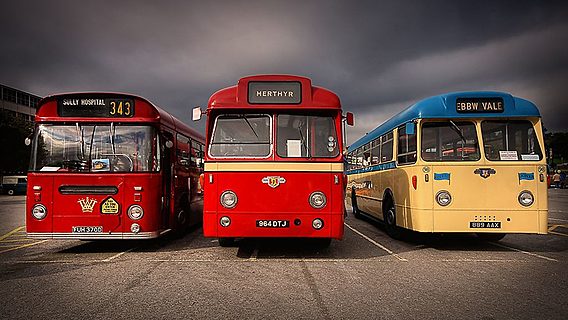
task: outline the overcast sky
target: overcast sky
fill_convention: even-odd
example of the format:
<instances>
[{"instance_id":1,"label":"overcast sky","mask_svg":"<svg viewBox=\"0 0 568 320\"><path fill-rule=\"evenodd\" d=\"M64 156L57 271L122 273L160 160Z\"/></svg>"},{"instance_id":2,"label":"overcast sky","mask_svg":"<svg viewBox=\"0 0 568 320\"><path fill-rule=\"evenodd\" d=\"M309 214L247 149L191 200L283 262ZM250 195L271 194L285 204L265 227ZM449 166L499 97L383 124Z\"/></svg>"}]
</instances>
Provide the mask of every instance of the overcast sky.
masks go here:
<instances>
[{"instance_id":1,"label":"overcast sky","mask_svg":"<svg viewBox=\"0 0 568 320\"><path fill-rule=\"evenodd\" d=\"M122 91L142 95L198 129L203 130L204 122L190 123L191 107L198 105L205 106L210 95L218 89L236 84L238 78L253 74L280 73L304 75L312 78L313 84L331 89L339 95L345 110L355 112L356 126L348 131L348 141L352 142L410 104L429 96L452 91L485 89L506 91L535 102L541 110L545 127L552 131L568 131L568 1L241 1L0 1L0 83L42 96L54 93L73 91Z\"/></svg>"}]
</instances>

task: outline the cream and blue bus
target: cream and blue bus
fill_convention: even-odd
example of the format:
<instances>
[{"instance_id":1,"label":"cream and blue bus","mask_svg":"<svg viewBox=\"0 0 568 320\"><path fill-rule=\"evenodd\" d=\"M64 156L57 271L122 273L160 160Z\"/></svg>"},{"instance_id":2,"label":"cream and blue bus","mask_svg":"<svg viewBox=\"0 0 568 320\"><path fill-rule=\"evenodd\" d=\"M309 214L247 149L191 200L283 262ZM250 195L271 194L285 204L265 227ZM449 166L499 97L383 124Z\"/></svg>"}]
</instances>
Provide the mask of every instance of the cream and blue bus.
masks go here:
<instances>
[{"instance_id":1,"label":"cream and blue bus","mask_svg":"<svg viewBox=\"0 0 568 320\"><path fill-rule=\"evenodd\" d=\"M363 215L384 222L386 232L393 238L401 238L407 230L429 233L476 233L480 238L496 241L501 239L508 233L547 234L547 180L541 115L533 102L501 92L457 92L427 98L409 107L356 141L348 148L346 169L348 177L347 202L351 204L356 218Z\"/></svg>"}]
</instances>

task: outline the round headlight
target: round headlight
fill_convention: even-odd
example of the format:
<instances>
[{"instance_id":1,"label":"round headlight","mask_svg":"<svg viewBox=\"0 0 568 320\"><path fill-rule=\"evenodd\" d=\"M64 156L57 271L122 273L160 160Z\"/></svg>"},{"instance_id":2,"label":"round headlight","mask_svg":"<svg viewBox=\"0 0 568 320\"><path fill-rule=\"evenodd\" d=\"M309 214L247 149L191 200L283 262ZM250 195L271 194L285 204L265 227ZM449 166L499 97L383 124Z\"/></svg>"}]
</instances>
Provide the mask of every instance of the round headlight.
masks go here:
<instances>
[{"instance_id":1,"label":"round headlight","mask_svg":"<svg viewBox=\"0 0 568 320\"><path fill-rule=\"evenodd\" d=\"M437 203L441 206L446 206L450 204L452 199L450 194L448 191L442 190L443 191L439 191L436 195L436 199Z\"/></svg>"},{"instance_id":2,"label":"round headlight","mask_svg":"<svg viewBox=\"0 0 568 320\"><path fill-rule=\"evenodd\" d=\"M38 220L41 220L45 218L47 214L47 209L44 205L40 204L36 204L32 209L31 214L32 212L32 216Z\"/></svg>"},{"instance_id":3,"label":"round headlight","mask_svg":"<svg viewBox=\"0 0 568 320\"><path fill-rule=\"evenodd\" d=\"M529 206L533 204L534 200L534 198L531 192L526 190L524 190L519 194L518 199L519 203L524 206Z\"/></svg>"},{"instance_id":4,"label":"round headlight","mask_svg":"<svg viewBox=\"0 0 568 320\"><path fill-rule=\"evenodd\" d=\"M309 198L309 202L312 207L316 209L320 209L326 206L327 201L324 193L319 191L316 191L311 194Z\"/></svg>"},{"instance_id":5,"label":"round headlight","mask_svg":"<svg viewBox=\"0 0 568 320\"><path fill-rule=\"evenodd\" d=\"M236 195L233 191L227 190L221 194L220 201L223 207L228 208L226 209L231 209L235 207L238 201L238 199Z\"/></svg>"},{"instance_id":6,"label":"round headlight","mask_svg":"<svg viewBox=\"0 0 568 320\"><path fill-rule=\"evenodd\" d=\"M220 220L220 225L223 227L228 227L231 223L231 221L229 217L225 216L223 216Z\"/></svg>"},{"instance_id":7,"label":"round headlight","mask_svg":"<svg viewBox=\"0 0 568 320\"><path fill-rule=\"evenodd\" d=\"M323 228L324 223L322 222L324 221L318 218L317 218L312 221L312 225L314 229L319 230L322 228Z\"/></svg>"},{"instance_id":8,"label":"round headlight","mask_svg":"<svg viewBox=\"0 0 568 320\"><path fill-rule=\"evenodd\" d=\"M131 206L130 206L127 213L129 217L133 220L138 220L142 218L144 214L144 211L141 206L137 205L133 205Z\"/></svg>"},{"instance_id":9,"label":"round headlight","mask_svg":"<svg viewBox=\"0 0 568 320\"><path fill-rule=\"evenodd\" d=\"M134 222L131 226L131 232L136 234L140 232L140 228L141 229L139 224L135 223Z\"/></svg>"}]
</instances>

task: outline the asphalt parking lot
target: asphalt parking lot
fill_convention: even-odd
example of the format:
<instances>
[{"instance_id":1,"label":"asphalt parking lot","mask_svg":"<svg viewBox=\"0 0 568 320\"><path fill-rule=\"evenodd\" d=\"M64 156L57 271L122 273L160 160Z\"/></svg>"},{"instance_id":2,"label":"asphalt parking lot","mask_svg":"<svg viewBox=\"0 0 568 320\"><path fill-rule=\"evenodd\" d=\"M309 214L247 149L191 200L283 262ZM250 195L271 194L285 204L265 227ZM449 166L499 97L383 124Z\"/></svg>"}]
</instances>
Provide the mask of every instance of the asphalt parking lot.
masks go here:
<instances>
[{"instance_id":1,"label":"asphalt parking lot","mask_svg":"<svg viewBox=\"0 0 568 320\"><path fill-rule=\"evenodd\" d=\"M246 239L229 248L219 247L216 240L203 238L201 228L195 228L180 238L168 237L152 241L70 241L38 240L26 238L23 226L24 196L0 197L0 319L61 318L127 319L167 318L246 319L375 319L412 318L431 319L450 318L471 319L566 319L568 311L568 190L549 190L549 235L509 235L499 242L484 242L471 235L414 235L405 241L394 240L388 237L379 225L347 216L344 241L333 241L329 248L321 249L311 241L298 239Z\"/></svg>"}]
</instances>

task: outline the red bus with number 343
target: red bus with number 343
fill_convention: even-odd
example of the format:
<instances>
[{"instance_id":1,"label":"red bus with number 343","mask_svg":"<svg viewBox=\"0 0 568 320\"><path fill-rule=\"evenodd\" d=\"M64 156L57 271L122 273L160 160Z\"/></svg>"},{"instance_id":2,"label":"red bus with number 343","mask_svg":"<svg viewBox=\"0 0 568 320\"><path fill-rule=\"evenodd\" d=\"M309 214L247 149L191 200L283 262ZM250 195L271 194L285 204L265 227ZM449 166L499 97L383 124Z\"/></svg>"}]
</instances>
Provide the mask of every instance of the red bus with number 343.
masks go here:
<instances>
[{"instance_id":1,"label":"red bus with number 343","mask_svg":"<svg viewBox=\"0 0 568 320\"><path fill-rule=\"evenodd\" d=\"M320 238L324 245L329 245L331 239L342 239L344 231L344 213L345 177L343 173L343 116L339 98L335 93L320 87L312 86L311 80L304 77L285 75L261 75L245 77L239 80L237 85L218 91L210 97L207 110L205 170L204 175L204 236L218 238L221 246L231 245L235 238L250 237L297 237ZM194 120L198 120L203 112L197 107L193 115ZM352 114L348 115L349 123L352 124Z\"/></svg>"},{"instance_id":2,"label":"red bus with number 343","mask_svg":"<svg viewBox=\"0 0 568 320\"><path fill-rule=\"evenodd\" d=\"M181 231L191 224L201 222L203 201L198 179L202 171L203 137L169 114L142 97L127 94L107 93L73 93L49 96L40 101L36 115L27 193L26 225L28 236L36 238L73 239L134 239L155 238L171 230Z\"/></svg>"}]
</instances>

